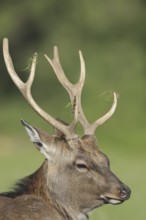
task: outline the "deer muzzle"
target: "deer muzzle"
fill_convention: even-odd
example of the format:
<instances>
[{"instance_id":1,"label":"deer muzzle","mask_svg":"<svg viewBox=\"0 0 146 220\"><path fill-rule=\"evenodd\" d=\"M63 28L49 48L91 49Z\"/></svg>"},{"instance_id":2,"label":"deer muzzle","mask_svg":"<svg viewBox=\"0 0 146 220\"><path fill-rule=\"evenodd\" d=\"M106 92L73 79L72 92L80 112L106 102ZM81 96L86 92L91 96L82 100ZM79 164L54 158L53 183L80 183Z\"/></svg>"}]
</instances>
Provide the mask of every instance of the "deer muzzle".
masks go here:
<instances>
[{"instance_id":1,"label":"deer muzzle","mask_svg":"<svg viewBox=\"0 0 146 220\"><path fill-rule=\"evenodd\" d=\"M114 192L109 192L101 195L100 197L104 202L106 204L112 204L114 205L119 204L130 198L131 191L129 187L125 185L121 185L121 187L119 187L115 190L117 191L113 193Z\"/></svg>"}]
</instances>

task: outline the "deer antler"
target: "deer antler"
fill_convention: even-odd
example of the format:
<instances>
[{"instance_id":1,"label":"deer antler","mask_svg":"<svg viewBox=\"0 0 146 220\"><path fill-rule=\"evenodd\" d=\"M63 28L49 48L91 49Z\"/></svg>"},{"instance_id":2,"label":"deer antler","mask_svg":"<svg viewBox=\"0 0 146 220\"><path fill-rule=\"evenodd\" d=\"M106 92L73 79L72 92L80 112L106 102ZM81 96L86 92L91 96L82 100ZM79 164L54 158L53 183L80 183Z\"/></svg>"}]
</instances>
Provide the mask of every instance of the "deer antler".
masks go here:
<instances>
[{"instance_id":1,"label":"deer antler","mask_svg":"<svg viewBox=\"0 0 146 220\"><path fill-rule=\"evenodd\" d=\"M34 79L36 66L37 54L36 52L33 57L32 64L30 72L30 75L26 83L22 82L22 81L17 74L14 68L13 62L10 55L9 50L8 39L6 38L4 38L3 43L3 51L5 63L9 74L14 83L20 91L32 108L44 119L54 127L61 131L67 138L73 138L77 136L74 132L74 130L75 126L78 121L78 108L77 110L78 105L78 101L77 97L74 97L75 103L74 114L74 118L73 122L69 125L64 125L60 122L47 113L42 109L40 108L33 98L31 92L31 87Z\"/></svg>"},{"instance_id":2,"label":"deer antler","mask_svg":"<svg viewBox=\"0 0 146 220\"><path fill-rule=\"evenodd\" d=\"M113 104L110 110L103 116L91 124L88 122L86 118L82 109L81 100L81 95L85 80L85 64L81 51L79 51L80 65L80 76L78 82L75 84L70 83L66 76L65 75L59 60L59 56L57 47L54 47L54 58L51 60L46 54L45 56L48 62L49 62L53 69L58 79L62 85L66 90L68 93L69 94L72 105L73 105L75 96L78 101L78 108L77 106L79 116L78 117L79 121L83 127L84 131L84 134L93 135L97 127L101 125L111 117L115 111L117 104L117 97L116 93L113 93L114 99Z\"/></svg>"},{"instance_id":3,"label":"deer antler","mask_svg":"<svg viewBox=\"0 0 146 220\"><path fill-rule=\"evenodd\" d=\"M31 87L34 79L35 73L37 54L35 53L33 57L32 64L30 72L30 75L26 83L22 82L22 81L18 76L14 68L12 60L9 51L8 40L6 37L3 41L3 51L5 63L9 74L15 84L23 95L27 101L36 112L44 119L54 127L61 131L62 133L66 135L67 138L72 138L77 137L77 136L74 131L76 125L78 121L80 122L83 127L84 131L84 133L89 135L93 135L97 127L104 123L106 121L112 116L115 111L117 104L117 97L115 93L113 93L114 97L113 105L112 106L110 110L103 116L91 124L88 122L86 118L82 109L81 100L81 95L85 80L85 65L83 57L81 51L79 51L80 65L80 76L78 82L75 84L70 83L68 79L66 77L63 70L59 60L59 56L57 47L54 47L54 58L51 60L46 54L45 56L48 61L52 67L58 79L62 85L67 91L70 97L71 103L73 107L74 105L74 119L70 125L64 125L43 110L38 105L34 100L31 94Z\"/></svg>"}]
</instances>

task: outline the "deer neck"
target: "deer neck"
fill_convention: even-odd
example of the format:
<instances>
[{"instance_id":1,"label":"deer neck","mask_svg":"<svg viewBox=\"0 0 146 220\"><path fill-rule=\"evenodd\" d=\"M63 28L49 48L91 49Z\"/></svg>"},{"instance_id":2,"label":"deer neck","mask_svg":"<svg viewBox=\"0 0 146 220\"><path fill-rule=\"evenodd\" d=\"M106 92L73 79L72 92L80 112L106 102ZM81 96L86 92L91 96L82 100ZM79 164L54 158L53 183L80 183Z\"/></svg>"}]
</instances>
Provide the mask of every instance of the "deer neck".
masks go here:
<instances>
[{"instance_id":1,"label":"deer neck","mask_svg":"<svg viewBox=\"0 0 146 220\"><path fill-rule=\"evenodd\" d=\"M69 206L67 206L64 204L55 196L52 188L50 188L48 179L47 175L49 167L47 160L45 160L45 161L39 169L33 174L31 178L30 191L34 194L41 197L46 201L47 201L49 206L50 206L58 212L60 216L63 216L63 219L68 220L87 220L88 218L88 216L81 213L76 212L74 209L70 209Z\"/></svg>"},{"instance_id":2,"label":"deer neck","mask_svg":"<svg viewBox=\"0 0 146 220\"><path fill-rule=\"evenodd\" d=\"M60 217L57 219L64 220L87 220L88 216L84 214L77 211L75 207L70 208L70 206L65 204L55 196L54 189L49 186L47 174L48 168L48 162L49 161L45 160L41 167L34 173L18 182L15 187L13 191L2 193L0 195L5 197L14 198L24 195L34 195L42 198L47 202L49 210L53 213L51 214L56 213L54 214Z\"/></svg>"},{"instance_id":3,"label":"deer neck","mask_svg":"<svg viewBox=\"0 0 146 220\"><path fill-rule=\"evenodd\" d=\"M45 174L48 166L47 161L48 160L45 160L41 167L34 173L28 177L27 193L30 194L35 194L37 196L41 197L46 201L50 200L49 199L49 195L47 185L46 179L46 175Z\"/></svg>"}]
</instances>

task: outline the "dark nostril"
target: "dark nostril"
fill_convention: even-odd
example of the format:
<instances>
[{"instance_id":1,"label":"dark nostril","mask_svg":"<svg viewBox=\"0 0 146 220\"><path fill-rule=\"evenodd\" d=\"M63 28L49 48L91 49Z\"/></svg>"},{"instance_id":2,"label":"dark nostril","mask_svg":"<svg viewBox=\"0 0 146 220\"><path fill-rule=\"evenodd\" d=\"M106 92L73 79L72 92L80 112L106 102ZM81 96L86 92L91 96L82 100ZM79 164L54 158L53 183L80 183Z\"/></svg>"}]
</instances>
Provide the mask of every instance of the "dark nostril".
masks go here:
<instances>
[{"instance_id":1,"label":"dark nostril","mask_svg":"<svg viewBox=\"0 0 146 220\"><path fill-rule=\"evenodd\" d=\"M130 196L131 192L129 188L127 187L128 188L124 188L120 190L120 195L121 199L128 199Z\"/></svg>"},{"instance_id":2,"label":"dark nostril","mask_svg":"<svg viewBox=\"0 0 146 220\"><path fill-rule=\"evenodd\" d=\"M127 197L127 191L125 190L121 190L120 192L120 196L123 200L124 199Z\"/></svg>"}]
</instances>

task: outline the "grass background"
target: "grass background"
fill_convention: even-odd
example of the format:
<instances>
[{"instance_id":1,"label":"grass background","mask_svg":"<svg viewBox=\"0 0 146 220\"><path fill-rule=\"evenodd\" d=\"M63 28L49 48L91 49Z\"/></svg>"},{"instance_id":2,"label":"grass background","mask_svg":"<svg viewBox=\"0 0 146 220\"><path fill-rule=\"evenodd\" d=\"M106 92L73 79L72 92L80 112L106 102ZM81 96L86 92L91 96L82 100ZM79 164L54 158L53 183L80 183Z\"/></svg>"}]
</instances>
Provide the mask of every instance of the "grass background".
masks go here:
<instances>
[{"instance_id":1,"label":"grass background","mask_svg":"<svg viewBox=\"0 0 146 220\"><path fill-rule=\"evenodd\" d=\"M91 213L91 220L99 219L102 220L121 220L125 219L140 220L145 220L146 216L145 202L146 190L146 171L145 173L146 164L146 77L146 5L144 0L112 0L108 1L92 0L69 1L65 0L59 1L38 1L28 0L21 2L7 0L7 1L0 3L0 24L1 28L0 37L1 45L3 37L9 37L11 53L17 70L21 78L26 79L28 75L28 68L33 52L38 51L39 55L36 73L36 78L33 87L33 92L34 96L42 107L53 115L68 121L72 120L71 119L70 107L66 107L69 102L67 94L59 84L56 79L53 72L43 57L44 52L52 57L53 45L58 45L62 64L69 79L74 82L78 79L79 67L78 49L82 50L86 63L86 81L82 98L83 107L89 121L92 121L104 114L110 108L112 101L112 92L115 91L119 94L118 105L117 109L113 117L96 131L96 135L102 151L106 153L110 159L111 163L111 168L120 178L124 182L131 188L132 192L131 199L118 206L107 205L100 208ZM2 50L0 50L0 152L0 191L8 190L19 179L33 172L40 166L44 159L30 142L19 120L23 118L31 124L42 128L52 134L53 129L39 118L26 103L17 90L11 81L5 68L2 56Z\"/></svg>"}]
</instances>

